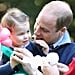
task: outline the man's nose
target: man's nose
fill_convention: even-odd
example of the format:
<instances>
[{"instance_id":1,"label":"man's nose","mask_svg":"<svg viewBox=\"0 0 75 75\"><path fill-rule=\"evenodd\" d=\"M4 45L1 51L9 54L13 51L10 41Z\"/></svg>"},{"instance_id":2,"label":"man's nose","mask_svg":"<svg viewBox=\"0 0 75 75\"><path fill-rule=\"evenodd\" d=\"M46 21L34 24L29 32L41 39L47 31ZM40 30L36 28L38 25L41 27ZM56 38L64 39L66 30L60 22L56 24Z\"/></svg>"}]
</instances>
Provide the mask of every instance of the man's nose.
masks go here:
<instances>
[{"instance_id":1,"label":"man's nose","mask_svg":"<svg viewBox=\"0 0 75 75\"><path fill-rule=\"evenodd\" d=\"M38 26L34 31L35 36L36 35L40 35L41 31L40 33L40 28Z\"/></svg>"}]
</instances>

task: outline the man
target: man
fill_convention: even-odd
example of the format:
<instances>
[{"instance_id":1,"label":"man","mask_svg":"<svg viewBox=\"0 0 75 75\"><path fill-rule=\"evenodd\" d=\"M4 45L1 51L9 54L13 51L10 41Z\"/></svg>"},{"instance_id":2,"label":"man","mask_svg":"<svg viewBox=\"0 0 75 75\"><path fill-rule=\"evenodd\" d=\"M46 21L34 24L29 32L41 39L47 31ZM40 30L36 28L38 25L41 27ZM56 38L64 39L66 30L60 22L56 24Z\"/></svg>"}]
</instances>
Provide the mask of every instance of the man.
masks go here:
<instances>
[{"instance_id":1,"label":"man","mask_svg":"<svg viewBox=\"0 0 75 75\"><path fill-rule=\"evenodd\" d=\"M67 65L72 61L72 59L75 55L75 49L74 51L75 47L75 44L71 42L71 40L68 32L67 29L71 23L73 19L73 17L72 10L71 10L69 5L67 3L60 1L53 1L49 3L44 6L37 18L34 26L34 35L36 36L35 39L38 40L44 40L49 46L52 45L53 45L54 48L51 50L48 51L50 52L54 52L58 53L60 60L59 58L59 62L63 63ZM37 50L36 48L36 50L32 47L33 49L32 50L27 47L33 54L34 55L39 55L44 56L43 52L40 52L43 50L38 50L42 48L40 48Z\"/></svg>"}]
</instances>

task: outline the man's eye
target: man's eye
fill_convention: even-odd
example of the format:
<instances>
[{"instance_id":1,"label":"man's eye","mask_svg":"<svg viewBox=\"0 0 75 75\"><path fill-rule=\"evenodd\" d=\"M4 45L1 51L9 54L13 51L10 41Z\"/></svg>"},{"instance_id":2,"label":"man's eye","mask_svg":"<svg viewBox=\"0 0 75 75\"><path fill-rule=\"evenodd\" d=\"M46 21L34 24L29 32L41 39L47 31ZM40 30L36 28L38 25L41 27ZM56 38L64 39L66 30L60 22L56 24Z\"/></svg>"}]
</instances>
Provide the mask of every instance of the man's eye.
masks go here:
<instances>
[{"instance_id":1,"label":"man's eye","mask_svg":"<svg viewBox=\"0 0 75 75\"><path fill-rule=\"evenodd\" d=\"M46 32L51 32L49 31L44 29L43 31Z\"/></svg>"},{"instance_id":2,"label":"man's eye","mask_svg":"<svg viewBox=\"0 0 75 75\"><path fill-rule=\"evenodd\" d=\"M49 30L42 28L40 29L45 32L51 32Z\"/></svg>"}]
</instances>

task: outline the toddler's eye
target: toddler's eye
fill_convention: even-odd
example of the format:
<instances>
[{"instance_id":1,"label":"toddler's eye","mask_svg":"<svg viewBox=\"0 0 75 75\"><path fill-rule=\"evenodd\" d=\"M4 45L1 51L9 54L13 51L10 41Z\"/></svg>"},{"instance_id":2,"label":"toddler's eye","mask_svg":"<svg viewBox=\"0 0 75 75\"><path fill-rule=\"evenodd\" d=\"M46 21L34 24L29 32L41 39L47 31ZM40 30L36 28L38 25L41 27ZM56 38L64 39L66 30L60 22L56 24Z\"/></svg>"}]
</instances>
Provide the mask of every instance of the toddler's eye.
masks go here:
<instances>
[{"instance_id":1,"label":"toddler's eye","mask_svg":"<svg viewBox=\"0 0 75 75\"><path fill-rule=\"evenodd\" d=\"M21 34L17 34L20 35L24 35L26 33L19 33Z\"/></svg>"},{"instance_id":2,"label":"toddler's eye","mask_svg":"<svg viewBox=\"0 0 75 75\"><path fill-rule=\"evenodd\" d=\"M26 32L29 33L29 30Z\"/></svg>"}]
</instances>

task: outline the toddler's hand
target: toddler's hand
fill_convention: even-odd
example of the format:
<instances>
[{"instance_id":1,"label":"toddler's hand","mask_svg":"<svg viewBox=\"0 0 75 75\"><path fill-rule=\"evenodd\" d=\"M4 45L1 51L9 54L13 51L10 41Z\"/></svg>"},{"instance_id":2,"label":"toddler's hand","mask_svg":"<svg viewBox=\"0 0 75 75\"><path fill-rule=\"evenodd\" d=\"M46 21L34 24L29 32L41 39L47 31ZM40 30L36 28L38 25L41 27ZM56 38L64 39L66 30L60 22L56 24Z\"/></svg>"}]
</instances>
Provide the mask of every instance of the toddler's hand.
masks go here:
<instances>
[{"instance_id":1,"label":"toddler's hand","mask_svg":"<svg viewBox=\"0 0 75 75\"><path fill-rule=\"evenodd\" d=\"M35 43L40 44L38 45L42 46L42 48L43 52L47 55L49 51L49 47L45 41L43 40L35 40Z\"/></svg>"}]
</instances>

